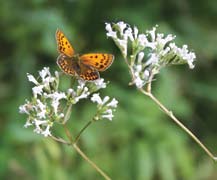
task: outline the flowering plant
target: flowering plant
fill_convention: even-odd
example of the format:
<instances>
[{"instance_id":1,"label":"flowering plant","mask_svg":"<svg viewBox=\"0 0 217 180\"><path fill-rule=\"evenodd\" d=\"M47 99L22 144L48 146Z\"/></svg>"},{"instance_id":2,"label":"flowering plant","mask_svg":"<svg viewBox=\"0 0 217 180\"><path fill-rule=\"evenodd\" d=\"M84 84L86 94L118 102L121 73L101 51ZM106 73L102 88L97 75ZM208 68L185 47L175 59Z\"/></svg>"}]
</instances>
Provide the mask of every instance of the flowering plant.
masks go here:
<instances>
[{"instance_id":1,"label":"flowering plant","mask_svg":"<svg viewBox=\"0 0 217 180\"><path fill-rule=\"evenodd\" d=\"M139 91L153 100L163 111L166 114L179 126L210 156L213 160L217 161L217 157L213 155L203 143L187 128L175 117L173 113L162 104L152 93L151 88L152 82L154 79L155 75L159 73L161 69L167 66L171 65L188 64L190 69L194 69L194 62L196 57L194 52L189 51L187 45L183 45L180 49L174 42L175 36L171 35L165 35L161 33L157 33L157 25L150 30L145 33L139 34L138 28L134 26L133 28L128 25L122 21L115 23L106 23L105 26L106 32L107 37L111 38L119 49L127 65L132 79L130 85L135 85Z\"/></svg>"},{"instance_id":2,"label":"flowering plant","mask_svg":"<svg viewBox=\"0 0 217 180\"><path fill-rule=\"evenodd\" d=\"M27 74L27 77L30 82L34 84L32 91L33 95L30 100L26 100L25 104L21 105L19 108L19 112L27 115L27 120L24 127L33 127L35 132L42 135L46 137L50 137L59 142L67 144L72 145L83 158L87 161L100 173L106 178L109 179L105 173L99 168L80 150L76 144L83 131L93 122L103 119L107 119L111 121L113 118L113 112L116 110L118 102L115 98L111 98L107 96L103 98L96 92L101 89L106 87L107 85L102 78L97 80L88 82L81 79L74 81L75 86L68 89L62 92L59 87L60 81L60 73L56 71L54 76L51 74L48 67L44 67L39 73L38 79L31 74ZM97 109L96 113L92 119L80 131L73 141L72 136L65 124L70 119L71 111L72 106L76 104L83 99L89 99L93 102L97 104ZM61 138L57 138L52 131L53 126L55 123L64 126L66 133L69 138L70 142L65 141Z\"/></svg>"}]
</instances>

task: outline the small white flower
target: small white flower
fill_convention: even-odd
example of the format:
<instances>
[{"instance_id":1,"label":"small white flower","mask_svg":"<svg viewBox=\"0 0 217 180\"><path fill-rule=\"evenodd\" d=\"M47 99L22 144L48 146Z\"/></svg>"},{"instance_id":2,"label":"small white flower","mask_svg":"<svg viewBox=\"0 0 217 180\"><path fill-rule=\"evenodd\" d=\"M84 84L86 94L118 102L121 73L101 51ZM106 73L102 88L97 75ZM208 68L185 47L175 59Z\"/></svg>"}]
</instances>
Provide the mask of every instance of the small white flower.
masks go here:
<instances>
[{"instance_id":1,"label":"small white flower","mask_svg":"<svg viewBox=\"0 0 217 180\"><path fill-rule=\"evenodd\" d=\"M59 118L64 118L65 115L62 113L59 115Z\"/></svg>"},{"instance_id":2,"label":"small white flower","mask_svg":"<svg viewBox=\"0 0 217 180\"><path fill-rule=\"evenodd\" d=\"M44 81L45 77L47 76L51 76L50 72L48 67L44 67L40 72L39 70L39 74L43 81Z\"/></svg>"},{"instance_id":3,"label":"small white flower","mask_svg":"<svg viewBox=\"0 0 217 180\"><path fill-rule=\"evenodd\" d=\"M178 56L188 63L189 67L189 68L193 69L194 67L193 61L194 62L196 57L195 53L191 52L189 52L188 47L187 45L183 45L182 48L178 48L175 44L176 43L170 43L170 45L169 45L171 49L171 51L172 51Z\"/></svg>"},{"instance_id":4,"label":"small white flower","mask_svg":"<svg viewBox=\"0 0 217 180\"><path fill-rule=\"evenodd\" d=\"M158 55L156 53L152 53L150 56L150 57L145 64L147 66L151 64L152 65L154 65L158 63L159 59Z\"/></svg>"},{"instance_id":5,"label":"small white flower","mask_svg":"<svg viewBox=\"0 0 217 180\"><path fill-rule=\"evenodd\" d=\"M37 97L37 95L42 95L43 90L44 86L42 85L38 85L40 86L36 86L32 88L33 93L34 97L38 98Z\"/></svg>"},{"instance_id":6,"label":"small white flower","mask_svg":"<svg viewBox=\"0 0 217 180\"><path fill-rule=\"evenodd\" d=\"M47 96L45 97L50 98L54 100L59 101L61 99L66 99L66 94L63 92L55 92L53 93L45 95Z\"/></svg>"},{"instance_id":7,"label":"small white flower","mask_svg":"<svg viewBox=\"0 0 217 180\"><path fill-rule=\"evenodd\" d=\"M105 96L103 100L102 101L102 105L103 105L108 102L109 98L110 100L109 96Z\"/></svg>"},{"instance_id":8,"label":"small white flower","mask_svg":"<svg viewBox=\"0 0 217 180\"><path fill-rule=\"evenodd\" d=\"M24 125L25 129L26 128L30 126L32 126L32 124L28 119Z\"/></svg>"},{"instance_id":9,"label":"small white flower","mask_svg":"<svg viewBox=\"0 0 217 180\"><path fill-rule=\"evenodd\" d=\"M84 87L82 92L79 96L75 97L75 103L76 103L81 99L87 98L89 96L90 92L89 92L87 87Z\"/></svg>"},{"instance_id":10,"label":"small white flower","mask_svg":"<svg viewBox=\"0 0 217 180\"><path fill-rule=\"evenodd\" d=\"M39 83L38 82L34 77L34 76L28 73L27 72L27 77L29 81L35 83L33 84L38 85Z\"/></svg>"},{"instance_id":11,"label":"small white flower","mask_svg":"<svg viewBox=\"0 0 217 180\"><path fill-rule=\"evenodd\" d=\"M106 88L106 83L105 83L103 78L101 78L94 81L94 82L98 89L105 88Z\"/></svg>"},{"instance_id":12,"label":"small white flower","mask_svg":"<svg viewBox=\"0 0 217 180\"><path fill-rule=\"evenodd\" d=\"M129 26L129 29L128 27L124 33L123 37L125 37L123 39L127 40L128 38L132 41L134 41L133 32L132 34L132 30Z\"/></svg>"},{"instance_id":13,"label":"small white flower","mask_svg":"<svg viewBox=\"0 0 217 180\"><path fill-rule=\"evenodd\" d=\"M110 23L105 23L106 25L105 29L107 30L106 36L107 35L109 37L116 39L117 37L117 32L113 31Z\"/></svg>"},{"instance_id":14,"label":"small white flower","mask_svg":"<svg viewBox=\"0 0 217 180\"><path fill-rule=\"evenodd\" d=\"M149 78L150 74L150 72L146 69L143 74L143 79L147 80Z\"/></svg>"},{"instance_id":15,"label":"small white flower","mask_svg":"<svg viewBox=\"0 0 217 180\"><path fill-rule=\"evenodd\" d=\"M49 98L51 98L52 101L51 104L54 110L54 113L57 115L59 105L59 101L62 99L66 99L67 98L65 93L63 92L58 93L60 92L55 92L51 94L48 94L44 97Z\"/></svg>"},{"instance_id":16,"label":"small white flower","mask_svg":"<svg viewBox=\"0 0 217 180\"><path fill-rule=\"evenodd\" d=\"M121 21L117 23L120 33L120 34L122 37L124 33L124 29L128 26L122 21Z\"/></svg>"},{"instance_id":17,"label":"small white flower","mask_svg":"<svg viewBox=\"0 0 217 180\"><path fill-rule=\"evenodd\" d=\"M71 88L69 88L67 93L70 94L74 93L75 91Z\"/></svg>"},{"instance_id":18,"label":"small white flower","mask_svg":"<svg viewBox=\"0 0 217 180\"><path fill-rule=\"evenodd\" d=\"M148 42L147 38L145 34L139 34L138 37L139 46L143 47L144 48L148 43Z\"/></svg>"},{"instance_id":19,"label":"small white flower","mask_svg":"<svg viewBox=\"0 0 217 180\"><path fill-rule=\"evenodd\" d=\"M135 25L133 29L134 31L134 39L137 39L138 35L138 29Z\"/></svg>"},{"instance_id":20,"label":"small white flower","mask_svg":"<svg viewBox=\"0 0 217 180\"><path fill-rule=\"evenodd\" d=\"M135 71L137 71L139 74L142 70L142 66L143 65L139 64L134 66L135 68L134 67Z\"/></svg>"},{"instance_id":21,"label":"small white flower","mask_svg":"<svg viewBox=\"0 0 217 180\"><path fill-rule=\"evenodd\" d=\"M102 118L106 118L111 121L114 116L113 117L112 111L113 110L109 109L107 110L103 113L106 113L101 116Z\"/></svg>"},{"instance_id":22,"label":"small white flower","mask_svg":"<svg viewBox=\"0 0 217 180\"><path fill-rule=\"evenodd\" d=\"M96 102L98 104L102 104L102 100L100 96L99 97L99 93L96 93L92 95L91 100L92 102Z\"/></svg>"},{"instance_id":23,"label":"small white flower","mask_svg":"<svg viewBox=\"0 0 217 180\"><path fill-rule=\"evenodd\" d=\"M45 130L40 133L46 137L51 136L50 127L52 127L48 125Z\"/></svg>"},{"instance_id":24,"label":"small white flower","mask_svg":"<svg viewBox=\"0 0 217 180\"><path fill-rule=\"evenodd\" d=\"M151 29L153 30L147 31L147 34L150 34L152 43L154 40L155 42L156 34L156 30L157 24L156 26Z\"/></svg>"},{"instance_id":25,"label":"small white flower","mask_svg":"<svg viewBox=\"0 0 217 180\"><path fill-rule=\"evenodd\" d=\"M139 88L142 88L144 86L145 82L140 78L139 74L135 73L135 77L134 81L135 85Z\"/></svg>"},{"instance_id":26,"label":"small white flower","mask_svg":"<svg viewBox=\"0 0 217 180\"><path fill-rule=\"evenodd\" d=\"M138 54L137 63L140 64L141 64L144 57L144 52L139 52Z\"/></svg>"},{"instance_id":27,"label":"small white flower","mask_svg":"<svg viewBox=\"0 0 217 180\"><path fill-rule=\"evenodd\" d=\"M40 128L41 125L46 124L47 124L47 121L46 120L34 119L34 123L36 127Z\"/></svg>"},{"instance_id":28,"label":"small white flower","mask_svg":"<svg viewBox=\"0 0 217 180\"><path fill-rule=\"evenodd\" d=\"M156 41L159 46L163 49L166 44L171 41L175 39L175 36L174 36L170 34L165 37L164 38L164 34L157 34L157 36Z\"/></svg>"},{"instance_id":29,"label":"small white flower","mask_svg":"<svg viewBox=\"0 0 217 180\"><path fill-rule=\"evenodd\" d=\"M117 38L116 43L121 50L122 53L125 58L127 57L127 39L118 39Z\"/></svg>"},{"instance_id":30,"label":"small white flower","mask_svg":"<svg viewBox=\"0 0 217 180\"><path fill-rule=\"evenodd\" d=\"M114 108L118 107L117 106L118 102L114 97L111 102L109 102L106 106Z\"/></svg>"},{"instance_id":31,"label":"small white flower","mask_svg":"<svg viewBox=\"0 0 217 180\"><path fill-rule=\"evenodd\" d=\"M46 116L46 105L44 105L38 98L36 102L37 102L36 108L37 106L37 116L41 119L45 118Z\"/></svg>"},{"instance_id":32,"label":"small white flower","mask_svg":"<svg viewBox=\"0 0 217 180\"><path fill-rule=\"evenodd\" d=\"M22 113L29 114L29 112L27 108L28 104L24 104L24 105L19 106L19 113Z\"/></svg>"}]
</instances>

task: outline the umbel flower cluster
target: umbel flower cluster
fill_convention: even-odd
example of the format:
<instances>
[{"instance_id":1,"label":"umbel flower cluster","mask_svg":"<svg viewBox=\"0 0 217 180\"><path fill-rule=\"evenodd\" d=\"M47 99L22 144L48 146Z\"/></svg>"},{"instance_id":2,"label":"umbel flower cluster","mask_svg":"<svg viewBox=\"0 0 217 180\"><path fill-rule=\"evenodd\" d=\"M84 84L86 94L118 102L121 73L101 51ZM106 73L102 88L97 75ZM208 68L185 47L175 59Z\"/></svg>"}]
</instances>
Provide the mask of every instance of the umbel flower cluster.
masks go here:
<instances>
[{"instance_id":1,"label":"umbel flower cluster","mask_svg":"<svg viewBox=\"0 0 217 180\"><path fill-rule=\"evenodd\" d=\"M157 26L152 28L152 30L148 31L144 34L143 33L139 34L138 28L134 26L133 28L127 24L121 21L121 22L111 24L107 22L105 28L107 32L107 37L112 38L115 43L120 50L128 66L129 66L132 77L132 83L138 87L136 88L141 88L147 83L152 81L155 74L159 73L160 69L168 65L186 64L187 63L191 69L195 67L193 63L196 57L194 53L189 51L187 45L183 45L181 48L177 47L173 40L176 38L172 34L166 35L161 33L157 33Z\"/></svg>"},{"instance_id":2,"label":"umbel flower cluster","mask_svg":"<svg viewBox=\"0 0 217 180\"><path fill-rule=\"evenodd\" d=\"M90 100L95 103L97 103L97 113L93 119L97 120L105 118L105 119L112 120L113 116L113 112L115 111L118 101L114 98L112 99L107 96L103 98L100 97L99 93L94 93L100 89L106 88L106 84L102 78L95 81L89 82L81 80L78 80L75 88L70 88L65 91L59 91L59 80L60 82L59 72L56 71L54 76L52 76L48 68L44 67L39 73L39 77L37 78L30 74L27 74L27 77L30 82L34 84L32 91L33 96L30 100L26 100L26 103L19 107L19 112L28 115L27 120L24 126L25 127L33 126L36 133L41 134L45 136L51 136L51 129L54 123L64 123L68 118L66 117L68 112L67 112L65 107L73 105L77 103L82 99L86 99L91 96Z\"/></svg>"}]
</instances>

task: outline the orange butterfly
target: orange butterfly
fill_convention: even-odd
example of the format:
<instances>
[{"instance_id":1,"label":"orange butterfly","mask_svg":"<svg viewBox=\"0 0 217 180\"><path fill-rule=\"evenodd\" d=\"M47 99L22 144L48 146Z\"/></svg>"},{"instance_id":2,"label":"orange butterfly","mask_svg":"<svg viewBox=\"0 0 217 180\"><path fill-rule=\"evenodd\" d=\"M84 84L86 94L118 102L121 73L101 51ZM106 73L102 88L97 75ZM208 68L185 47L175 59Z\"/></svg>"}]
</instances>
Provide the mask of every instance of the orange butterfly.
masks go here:
<instances>
[{"instance_id":1,"label":"orange butterfly","mask_svg":"<svg viewBox=\"0 0 217 180\"><path fill-rule=\"evenodd\" d=\"M100 78L99 72L97 71L103 71L105 70L112 64L114 57L112 54L94 53L85 54L81 55L75 54L74 50L72 46L64 34L59 30L57 30L56 33L57 48L60 54L57 59L57 63L61 70L67 74L75 76L78 76L83 79L89 81L95 80Z\"/></svg>"}]
</instances>

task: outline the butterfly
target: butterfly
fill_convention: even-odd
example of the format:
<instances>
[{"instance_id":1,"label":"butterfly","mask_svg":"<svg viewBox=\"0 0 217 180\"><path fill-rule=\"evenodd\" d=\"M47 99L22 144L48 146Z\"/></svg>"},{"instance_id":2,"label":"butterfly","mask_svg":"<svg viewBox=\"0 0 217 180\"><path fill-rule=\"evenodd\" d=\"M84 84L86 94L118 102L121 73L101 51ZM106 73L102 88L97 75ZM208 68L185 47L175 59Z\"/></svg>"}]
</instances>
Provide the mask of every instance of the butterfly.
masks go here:
<instances>
[{"instance_id":1,"label":"butterfly","mask_svg":"<svg viewBox=\"0 0 217 180\"><path fill-rule=\"evenodd\" d=\"M100 53L90 53L81 55L77 54L75 54L75 52L72 46L66 37L63 33L63 32L57 29L56 34L57 47L58 51L60 54L57 59L57 63L61 70L68 75L77 76L84 80L91 81L101 78L98 71L104 71L112 64L114 57L112 54Z\"/></svg>"}]
</instances>

